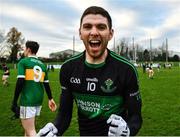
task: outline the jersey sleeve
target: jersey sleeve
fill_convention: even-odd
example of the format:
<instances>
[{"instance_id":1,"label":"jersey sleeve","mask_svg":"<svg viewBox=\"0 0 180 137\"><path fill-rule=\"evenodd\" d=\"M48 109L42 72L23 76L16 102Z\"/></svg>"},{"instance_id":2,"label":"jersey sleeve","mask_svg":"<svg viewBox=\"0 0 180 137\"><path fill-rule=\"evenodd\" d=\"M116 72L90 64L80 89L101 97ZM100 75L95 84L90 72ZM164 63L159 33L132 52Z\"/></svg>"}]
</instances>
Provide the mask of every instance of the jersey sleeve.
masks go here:
<instances>
[{"instance_id":1,"label":"jersey sleeve","mask_svg":"<svg viewBox=\"0 0 180 137\"><path fill-rule=\"evenodd\" d=\"M44 64L44 71L45 75L44 80L44 84L45 90L49 100L52 99L52 94L51 89L49 84L48 73L46 66Z\"/></svg>"},{"instance_id":2,"label":"jersey sleeve","mask_svg":"<svg viewBox=\"0 0 180 137\"><path fill-rule=\"evenodd\" d=\"M24 61L22 59L18 64L18 74L17 78L25 78L25 68Z\"/></svg>"},{"instance_id":3,"label":"jersey sleeve","mask_svg":"<svg viewBox=\"0 0 180 137\"><path fill-rule=\"evenodd\" d=\"M142 123L141 111L141 107L142 103L139 89L138 76L136 68L130 68L127 74L126 87L125 104L126 109L127 107L127 123L130 129L130 135L132 136L136 135L141 127Z\"/></svg>"},{"instance_id":4,"label":"jersey sleeve","mask_svg":"<svg viewBox=\"0 0 180 137\"><path fill-rule=\"evenodd\" d=\"M60 72L60 77L59 75L60 80L61 90L60 100L60 104L56 118L54 123L56 127L58 130L58 135L62 135L68 127L69 127L72 116L73 101L73 97L69 87L68 84L68 79L69 75L68 72L69 74L68 68L67 68L63 66L62 65Z\"/></svg>"}]
</instances>

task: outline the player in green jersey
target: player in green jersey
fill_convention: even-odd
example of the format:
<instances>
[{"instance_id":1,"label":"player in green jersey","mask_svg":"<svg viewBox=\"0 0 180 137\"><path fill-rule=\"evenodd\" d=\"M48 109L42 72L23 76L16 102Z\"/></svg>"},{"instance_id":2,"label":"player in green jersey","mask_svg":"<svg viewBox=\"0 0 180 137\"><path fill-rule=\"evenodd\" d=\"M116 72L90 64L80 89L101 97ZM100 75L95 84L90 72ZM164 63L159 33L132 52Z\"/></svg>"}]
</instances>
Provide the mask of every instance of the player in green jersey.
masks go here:
<instances>
[{"instance_id":1,"label":"player in green jersey","mask_svg":"<svg viewBox=\"0 0 180 137\"><path fill-rule=\"evenodd\" d=\"M38 135L48 134L48 136L59 135L61 136L66 130L69 127L72 116L73 106L73 102L75 100L78 111L78 120L80 136L129 136L129 135L133 136L137 134L142 125L141 108L141 98L139 88L137 69L127 60L111 51L107 48L108 42L112 39L114 31L113 32L111 18L109 14L104 8L93 6L86 9L81 17L79 31L79 35L85 46L85 52L73 57L62 65L60 73L60 80L62 91L60 101L59 111L54 123L49 123L39 131Z\"/></svg>"},{"instance_id":2,"label":"player in green jersey","mask_svg":"<svg viewBox=\"0 0 180 137\"><path fill-rule=\"evenodd\" d=\"M35 122L35 116L41 115L40 114L41 108L43 100L44 91L44 87L45 88L49 101L48 100L48 105L51 111L55 111L56 109L56 105L52 97L52 95L49 84L48 76L46 68L46 66L37 58L36 54L39 48L39 44L37 42L33 41L27 41L26 43L26 47L24 51L25 58L21 59L19 63L18 64L18 73L17 80L14 97L11 110L17 114L18 98L21 93L19 104L20 104L20 117L22 125L25 131L25 136L34 136L36 135Z\"/></svg>"}]
</instances>

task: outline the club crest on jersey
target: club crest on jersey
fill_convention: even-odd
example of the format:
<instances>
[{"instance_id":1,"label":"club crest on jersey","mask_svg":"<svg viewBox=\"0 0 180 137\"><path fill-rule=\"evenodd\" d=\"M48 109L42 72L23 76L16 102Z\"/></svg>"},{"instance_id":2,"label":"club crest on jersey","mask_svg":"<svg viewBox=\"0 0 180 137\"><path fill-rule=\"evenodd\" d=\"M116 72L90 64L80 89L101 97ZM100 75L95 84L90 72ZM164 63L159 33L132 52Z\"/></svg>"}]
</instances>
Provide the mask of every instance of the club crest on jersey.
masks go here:
<instances>
[{"instance_id":1,"label":"club crest on jersey","mask_svg":"<svg viewBox=\"0 0 180 137\"><path fill-rule=\"evenodd\" d=\"M117 86L113 87L113 83L114 83L110 78L108 79L104 82L103 86L101 86L101 90L106 93L110 93L116 90L117 87L115 87Z\"/></svg>"}]
</instances>

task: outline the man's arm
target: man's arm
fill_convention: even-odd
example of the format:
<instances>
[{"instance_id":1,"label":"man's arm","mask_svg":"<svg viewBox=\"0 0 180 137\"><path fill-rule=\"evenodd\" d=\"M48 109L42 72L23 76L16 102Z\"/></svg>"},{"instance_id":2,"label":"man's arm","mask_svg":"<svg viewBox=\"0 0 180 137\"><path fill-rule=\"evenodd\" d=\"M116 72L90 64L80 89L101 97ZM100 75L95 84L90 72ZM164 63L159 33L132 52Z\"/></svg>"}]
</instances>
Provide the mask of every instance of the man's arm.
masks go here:
<instances>
[{"instance_id":1,"label":"man's arm","mask_svg":"<svg viewBox=\"0 0 180 137\"><path fill-rule=\"evenodd\" d=\"M63 135L63 134L69 126L71 120L72 114L73 103L72 96L72 95L68 93L70 92L62 91L62 93L60 99L60 104L58 112L55 120L54 123L48 123L41 129L40 130L37 135L38 136L52 136L56 135L60 136Z\"/></svg>"},{"instance_id":2,"label":"man's arm","mask_svg":"<svg viewBox=\"0 0 180 137\"><path fill-rule=\"evenodd\" d=\"M49 82L43 82L45 89L47 95L49 100L53 99L52 98L52 94L49 84Z\"/></svg>"},{"instance_id":3,"label":"man's arm","mask_svg":"<svg viewBox=\"0 0 180 137\"><path fill-rule=\"evenodd\" d=\"M124 94L124 101L125 99L124 105L125 111L125 115L119 116L115 114L112 114L107 121L108 125L109 123L110 125L108 133L109 136L124 136L128 137L129 135L131 136L135 136L138 132L141 127L142 123L141 110L141 99L136 74L132 72L134 71L130 71L128 74L126 81L126 86Z\"/></svg>"},{"instance_id":4,"label":"man's arm","mask_svg":"<svg viewBox=\"0 0 180 137\"><path fill-rule=\"evenodd\" d=\"M71 73L70 68L71 67L65 64L61 67L59 78L61 87L61 89L60 104L58 113L54 123L58 130L58 135L63 135L63 134L68 127L69 127L71 120L72 116L73 102L73 97L69 84L70 71Z\"/></svg>"},{"instance_id":5,"label":"man's arm","mask_svg":"<svg viewBox=\"0 0 180 137\"><path fill-rule=\"evenodd\" d=\"M17 83L16 81L16 86L14 94L13 103L14 104L18 105L17 104L18 98L23 88L24 82L25 82L24 78L18 78Z\"/></svg>"},{"instance_id":6,"label":"man's arm","mask_svg":"<svg viewBox=\"0 0 180 137\"><path fill-rule=\"evenodd\" d=\"M52 97L52 93L50 88L49 83L50 82L46 81L44 83L45 90L49 100L48 103L48 105L52 112L53 111L54 112L55 111L57 107L55 102Z\"/></svg>"},{"instance_id":7,"label":"man's arm","mask_svg":"<svg viewBox=\"0 0 180 137\"><path fill-rule=\"evenodd\" d=\"M4 74L8 74L9 73L9 69L7 69L4 73Z\"/></svg>"},{"instance_id":8,"label":"man's arm","mask_svg":"<svg viewBox=\"0 0 180 137\"><path fill-rule=\"evenodd\" d=\"M18 99L23 87L25 79L24 81L24 78L18 78L17 83L16 81L16 86L14 94L13 102L12 103L11 110L15 113L16 117L19 117L19 112L17 112L18 108L17 101L18 103Z\"/></svg>"},{"instance_id":9,"label":"man's arm","mask_svg":"<svg viewBox=\"0 0 180 137\"><path fill-rule=\"evenodd\" d=\"M136 135L141 127L142 123L141 109L142 103L142 102L139 89L138 77L136 69L129 71L127 78L127 87L125 99L125 106L127 109L127 115L128 113L127 120L127 124L130 130L130 135L132 136Z\"/></svg>"},{"instance_id":10,"label":"man's arm","mask_svg":"<svg viewBox=\"0 0 180 137\"><path fill-rule=\"evenodd\" d=\"M71 94L69 93L71 92L62 91L62 93L60 99L60 104L56 119L55 118L54 124L58 130L58 134L56 135L62 136L60 135L64 135L63 134L69 126L71 121L72 116L73 102L73 98Z\"/></svg>"},{"instance_id":11,"label":"man's arm","mask_svg":"<svg viewBox=\"0 0 180 137\"><path fill-rule=\"evenodd\" d=\"M130 135L132 136L136 135L141 127L142 123L141 108L141 99L139 98L140 94L139 96L140 93L136 93L139 95L131 96L129 97L128 102L128 117L127 124L130 130Z\"/></svg>"},{"instance_id":12,"label":"man's arm","mask_svg":"<svg viewBox=\"0 0 180 137\"><path fill-rule=\"evenodd\" d=\"M63 65L61 68L60 75L61 91L62 91L60 97L60 104L58 112L56 118L54 122L54 124L50 123L46 124L38 133L38 135L43 136L46 134L51 135L49 134L56 135L62 135L69 126L71 121L72 115L73 102L73 98L72 94L68 88L68 78L67 74L68 74L67 68L65 69Z\"/></svg>"}]
</instances>

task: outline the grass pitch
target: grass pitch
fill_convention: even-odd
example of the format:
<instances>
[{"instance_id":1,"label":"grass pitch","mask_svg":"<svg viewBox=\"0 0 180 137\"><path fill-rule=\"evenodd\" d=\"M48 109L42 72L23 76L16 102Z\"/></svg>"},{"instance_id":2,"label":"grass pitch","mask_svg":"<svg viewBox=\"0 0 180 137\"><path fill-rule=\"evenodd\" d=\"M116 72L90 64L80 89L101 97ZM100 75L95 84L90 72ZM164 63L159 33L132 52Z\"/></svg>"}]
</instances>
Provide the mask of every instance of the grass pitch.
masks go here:
<instances>
[{"instance_id":1,"label":"grass pitch","mask_svg":"<svg viewBox=\"0 0 180 137\"><path fill-rule=\"evenodd\" d=\"M142 108L143 124L138 135L141 136L180 136L180 67L174 67L171 69L161 69L160 72L155 71L154 79L149 79L146 73L144 75L141 68L138 69L139 75L140 87L143 104ZM23 130L20 123L20 119L14 120L9 119L13 114L10 109L15 87L17 72L16 70L11 69L11 74L9 80L11 84L7 87L2 86L2 81L0 84L0 136L23 136ZM41 128L48 122L53 122L56 116L57 112L53 113L48 109L47 97L45 93L42 111L41 112L41 116L37 118L36 124L37 132ZM53 93L53 96L58 106L59 106L60 85L59 82L59 70L55 70L55 72L49 72L50 85ZM76 105L73 110L73 115L70 126L64 135L67 136L79 136L79 134L76 113L77 115Z\"/></svg>"}]
</instances>

